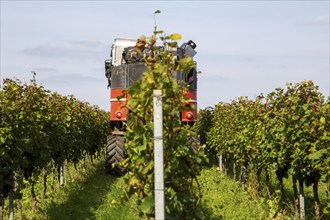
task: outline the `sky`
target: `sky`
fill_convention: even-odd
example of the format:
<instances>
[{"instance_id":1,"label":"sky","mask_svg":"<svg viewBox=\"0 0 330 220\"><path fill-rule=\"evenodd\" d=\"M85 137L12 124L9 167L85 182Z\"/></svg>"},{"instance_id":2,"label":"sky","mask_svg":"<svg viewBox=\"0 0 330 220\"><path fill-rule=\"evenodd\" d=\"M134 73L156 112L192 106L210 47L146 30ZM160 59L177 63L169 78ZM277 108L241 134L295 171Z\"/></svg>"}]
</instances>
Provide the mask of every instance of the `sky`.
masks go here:
<instances>
[{"instance_id":1,"label":"sky","mask_svg":"<svg viewBox=\"0 0 330 220\"><path fill-rule=\"evenodd\" d=\"M198 108L213 106L221 101L228 102L241 96L247 96L252 99L261 94L267 94L279 87L285 88L286 83L295 83L312 79L324 96L330 96L330 56L329 47L330 25L329 21L330 1L178 1L41 1L18 1L0 0L1 22L0 69L2 79L15 77L27 83L32 77L31 71L37 72L37 81L46 88L64 95L74 94L78 99L100 107L105 110L109 109L109 91L104 73L104 60L109 58L111 46L115 38L137 38L142 35L151 36L155 25L153 14L157 9L162 12L156 16L158 30L164 30L166 34L179 33L183 36L179 44L192 40L197 44L197 54L194 58L197 63L197 69L202 73L198 75Z\"/></svg>"}]
</instances>

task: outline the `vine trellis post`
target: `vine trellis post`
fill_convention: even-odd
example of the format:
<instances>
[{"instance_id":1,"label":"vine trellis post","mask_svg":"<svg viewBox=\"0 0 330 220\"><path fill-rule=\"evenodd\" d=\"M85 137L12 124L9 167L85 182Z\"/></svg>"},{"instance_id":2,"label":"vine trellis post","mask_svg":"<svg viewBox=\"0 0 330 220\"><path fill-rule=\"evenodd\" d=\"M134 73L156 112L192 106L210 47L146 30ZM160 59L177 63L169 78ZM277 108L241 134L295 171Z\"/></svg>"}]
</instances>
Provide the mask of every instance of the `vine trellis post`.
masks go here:
<instances>
[{"instance_id":1,"label":"vine trellis post","mask_svg":"<svg viewBox=\"0 0 330 220\"><path fill-rule=\"evenodd\" d=\"M162 94L161 90L154 90L153 93L154 117L154 164L155 164L154 168L155 172L154 171L155 187L155 220L165 220L165 210L164 187L164 171L163 138L163 123L162 100Z\"/></svg>"}]
</instances>

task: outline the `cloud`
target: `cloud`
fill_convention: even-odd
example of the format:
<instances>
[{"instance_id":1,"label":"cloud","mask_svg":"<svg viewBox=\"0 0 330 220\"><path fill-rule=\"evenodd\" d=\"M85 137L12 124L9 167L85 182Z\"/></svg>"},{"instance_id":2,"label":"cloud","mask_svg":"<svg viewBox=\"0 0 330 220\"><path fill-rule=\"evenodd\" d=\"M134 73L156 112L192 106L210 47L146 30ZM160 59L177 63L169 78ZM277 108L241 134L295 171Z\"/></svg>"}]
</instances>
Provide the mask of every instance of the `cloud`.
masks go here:
<instances>
[{"instance_id":1,"label":"cloud","mask_svg":"<svg viewBox=\"0 0 330 220\"><path fill-rule=\"evenodd\" d=\"M105 56L104 55L109 49L110 46L98 41L67 41L65 42L54 43L49 43L40 45L30 48L24 49L22 52L26 54L35 56L53 58L64 58L87 59L98 59Z\"/></svg>"},{"instance_id":2,"label":"cloud","mask_svg":"<svg viewBox=\"0 0 330 220\"><path fill-rule=\"evenodd\" d=\"M233 79L225 76L217 75L205 75L204 77L203 73L201 76L197 76L200 78L200 77L204 78L202 79L209 82L210 81L214 81L221 82L231 80Z\"/></svg>"},{"instance_id":3,"label":"cloud","mask_svg":"<svg viewBox=\"0 0 330 220\"><path fill-rule=\"evenodd\" d=\"M306 22L305 23L305 24L314 25L322 25L329 24L330 22L330 16L328 15L322 15L317 17L316 17L311 20L310 20Z\"/></svg>"},{"instance_id":4,"label":"cloud","mask_svg":"<svg viewBox=\"0 0 330 220\"><path fill-rule=\"evenodd\" d=\"M57 70L55 68L43 67L36 67L38 68L34 68L33 70L38 73L39 72L52 72Z\"/></svg>"},{"instance_id":5,"label":"cloud","mask_svg":"<svg viewBox=\"0 0 330 220\"><path fill-rule=\"evenodd\" d=\"M100 67L98 68L93 68L92 71L95 72L101 73L105 73L105 67Z\"/></svg>"},{"instance_id":6,"label":"cloud","mask_svg":"<svg viewBox=\"0 0 330 220\"><path fill-rule=\"evenodd\" d=\"M102 82L106 81L102 78L93 77L89 76L84 76L80 74L65 74L61 75L54 75L44 78L40 79L40 81L50 83L71 83L78 84L78 82Z\"/></svg>"}]
</instances>

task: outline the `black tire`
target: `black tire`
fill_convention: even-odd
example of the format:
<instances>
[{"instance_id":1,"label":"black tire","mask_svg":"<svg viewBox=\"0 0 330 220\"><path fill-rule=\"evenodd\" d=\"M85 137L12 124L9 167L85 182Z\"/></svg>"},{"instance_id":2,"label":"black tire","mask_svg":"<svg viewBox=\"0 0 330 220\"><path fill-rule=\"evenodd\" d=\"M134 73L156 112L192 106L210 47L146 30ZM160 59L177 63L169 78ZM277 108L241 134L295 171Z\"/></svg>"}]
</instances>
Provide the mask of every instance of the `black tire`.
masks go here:
<instances>
[{"instance_id":1,"label":"black tire","mask_svg":"<svg viewBox=\"0 0 330 220\"><path fill-rule=\"evenodd\" d=\"M125 140L124 136L120 135L108 135L107 139L106 158L106 171L107 173L121 176L123 174L123 170L119 163L120 162L124 159L124 146Z\"/></svg>"},{"instance_id":2,"label":"black tire","mask_svg":"<svg viewBox=\"0 0 330 220\"><path fill-rule=\"evenodd\" d=\"M198 137L194 136L192 136L188 142L188 143L196 154L197 153L200 151L200 142Z\"/></svg>"}]
</instances>

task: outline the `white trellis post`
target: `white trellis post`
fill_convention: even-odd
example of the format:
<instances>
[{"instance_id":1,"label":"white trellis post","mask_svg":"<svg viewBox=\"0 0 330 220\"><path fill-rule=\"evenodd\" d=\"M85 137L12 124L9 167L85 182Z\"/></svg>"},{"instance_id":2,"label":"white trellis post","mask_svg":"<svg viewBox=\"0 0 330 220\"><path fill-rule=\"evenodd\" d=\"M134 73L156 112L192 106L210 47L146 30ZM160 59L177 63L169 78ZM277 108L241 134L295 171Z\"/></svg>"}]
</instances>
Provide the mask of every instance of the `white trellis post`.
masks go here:
<instances>
[{"instance_id":1,"label":"white trellis post","mask_svg":"<svg viewBox=\"0 0 330 220\"><path fill-rule=\"evenodd\" d=\"M154 170L155 178L154 176L155 184L155 220L165 220L165 210L164 187L164 181L163 148L163 123L162 100L162 94L161 90L154 90L153 93L154 120Z\"/></svg>"},{"instance_id":2,"label":"white trellis post","mask_svg":"<svg viewBox=\"0 0 330 220\"><path fill-rule=\"evenodd\" d=\"M300 215L300 219L303 220L305 219L305 205L304 192L304 188L303 181L299 180L299 201Z\"/></svg>"},{"instance_id":3,"label":"white trellis post","mask_svg":"<svg viewBox=\"0 0 330 220\"><path fill-rule=\"evenodd\" d=\"M223 166L222 161L223 163L222 159L222 155L220 155L219 158L219 166L220 172L223 172Z\"/></svg>"}]
</instances>

